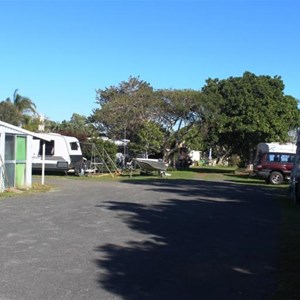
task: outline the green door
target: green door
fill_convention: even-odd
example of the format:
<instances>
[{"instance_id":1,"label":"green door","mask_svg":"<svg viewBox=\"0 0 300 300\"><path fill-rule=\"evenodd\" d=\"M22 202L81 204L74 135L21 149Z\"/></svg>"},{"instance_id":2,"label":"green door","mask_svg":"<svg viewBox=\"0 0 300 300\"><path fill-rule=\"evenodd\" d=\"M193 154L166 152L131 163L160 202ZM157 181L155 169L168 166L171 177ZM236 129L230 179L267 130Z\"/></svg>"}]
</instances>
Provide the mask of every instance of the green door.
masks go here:
<instances>
[{"instance_id":1,"label":"green door","mask_svg":"<svg viewBox=\"0 0 300 300\"><path fill-rule=\"evenodd\" d=\"M26 170L26 164L24 163L17 163L16 166L16 178L15 183L17 188L21 188L25 186L26 180L25 172Z\"/></svg>"},{"instance_id":2,"label":"green door","mask_svg":"<svg viewBox=\"0 0 300 300\"><path fill-rule=\"evenodd\" d=\"M25 186L26 182L26 137L22 136L17 136L16 139L16 174L15 183L17 188L21 188Z\"/></svg>"},{"instance_id":3,"label":"green door","mask_svg":"<svg viewBox=\"0 0 300 300\"><path fill-rule=\"evenodd\" d=\"M17 136L16 147L16 160L19 161L25 161L26 159L26 137L21 136Z\"/></svg>"}]
</instances>

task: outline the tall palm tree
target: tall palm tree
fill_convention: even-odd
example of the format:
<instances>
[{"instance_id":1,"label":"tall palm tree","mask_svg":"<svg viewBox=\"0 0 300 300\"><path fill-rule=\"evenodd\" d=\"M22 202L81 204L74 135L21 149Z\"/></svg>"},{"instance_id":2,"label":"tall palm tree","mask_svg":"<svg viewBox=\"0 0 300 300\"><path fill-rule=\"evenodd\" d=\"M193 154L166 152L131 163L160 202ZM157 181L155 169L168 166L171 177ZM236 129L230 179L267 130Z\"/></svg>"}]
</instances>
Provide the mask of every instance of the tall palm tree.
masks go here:
<instances>
[{"instance_id":1,"label":"tall palm tree","mask_svg":"<svg viewBox=\"0 0 300 300\"><path fill-rule=\"evenodd\" d=\"M13 97L13 104L17 107L18 111L25 115L29 113L37 114L36 113L36 106L35 104L30 98L21 96L22 95L18 94L18 90L17 88L14 92Z\"/></svg>"},{"instance_id":2,"label":"tall palm tree","mask_svg":"<svg viewBox=\"0 0 300 300\"><path fill-rule=\"evenodd\" d=\"M7 104L9 104L14 108L15 114L15 119L14 119L12 124L19 124L16 126L25 127L29 127L29 123L30 124L36 119L36 115L40 116L39 115L36 110L36 106L35 104L30 98L21 96L22 95L18 94L18 90L17 88L14 92L12 101L10 98L6 98L5 104L8 108ZM38 126L37 124L36 127Z\"/></svg>"}]
</instances>

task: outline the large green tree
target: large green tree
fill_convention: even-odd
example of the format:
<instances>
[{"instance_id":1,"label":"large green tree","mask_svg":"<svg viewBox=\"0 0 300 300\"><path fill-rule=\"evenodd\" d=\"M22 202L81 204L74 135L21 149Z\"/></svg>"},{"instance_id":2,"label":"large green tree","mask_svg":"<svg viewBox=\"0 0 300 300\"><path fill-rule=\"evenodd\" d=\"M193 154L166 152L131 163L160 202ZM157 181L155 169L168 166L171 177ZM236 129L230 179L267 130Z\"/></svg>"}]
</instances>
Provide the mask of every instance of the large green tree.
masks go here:
<instances>
[{"instance_id":1,"label":"large green tree","mask_svg":"<svg viewBox=\"0 0 300 300\"><path fill-rule=\"evenodd\" d=\"M151 121L145 121L141 126L134 136L130 142L130 151L133 156L137 154L142 153L146 154L146 156L161 153L163 149L163 145L164 133L162 129L158 124Z\"/></svg>"},{"instance_id":2,"label":"large green tree","mask_svg":"<svg viewBox=\"0 0 300 300\"><path fill-rule=\"evenodd\" d=\"M7 100L8 101L4 101L0 102L0 120L4 122L9 123L16 126L20 126L22 118L22 114L20 112L12 102Z\"/></svg>"},{"instance_id":3,"label":"large green tree","mask_svg":"<svg viewBox=\"0 0 300 300\"><path fill-rule=\"evenodd\" d=\"M298 106L298 101L294 98L284 94L284 84L280 76L257 76L249 72L245 72L242 77L231 77L224 80L213 79L208 79L202 93L206 96L207 100L215 104L215 113L208 123L209 130L207 137L209 142L213 145L227 149L228 154L237 154L246 162L251 163L256 145L260 142L283 142L289 139L288 132L293 129L299 127L300 123L300 116Z\"/></svg>"},{"instance_id":4,"label":"large green tree","mask_svg":"<svg viewBox=\"0 0 300 300\"><path fill-rule=\"evenodd\" d=\"M88 118L83 115L77 114L78 113L74 113L69 121L65 120L60 123L52 123L50 128L47 128L51 130L50 131L59 133L63 135L72 136L76 137L79 141L83 142L87 141L88 138L93 138L98 136L98 133L96 129L93 124L90 123Z\"/></svg>"},{"instance_id":5,"label":"large green tree","mask_svg":"<svg viewBox=\"0 0 300 300\"><path fill-rule=\"evenodd\" d=\"M208 106L205 102L201 92L188 89L182 90L166 89L156 91L157 95L160 100L159 120L161 125L164 129L165 134L164 137L164 147L166 160L170 160L174 165L179 151L182 146L199 145L203 131L206 118L209 111Z\"/></svg>"},{"instance_id":6,"label":"large green tree","mask_svg":"<svg viewBox=\"0 0 300 300\"><path fill-rule=\"evenodd\" d=\"M99 129L107 133L111 138L122 139L125 137L131 139L134 134L143 123L155 117L158 106L157 103L157 99L150 84L136 77L130 77L128 81L123 81L117 86L112 86L103 90L100 89L96 91L96 101L100 107L94 110L90 120L96 124Z\"/></svg>"},{"instance_id":7,"label":"large green tree","mask_svg":"<svg viewBox=\"0 0 300 300\"><path fill-rule=\"evenodd\" d=\"M175 154L178 150L180 145L185 142L185 138L191 139L191 129L203 122L205 114L205 106L202 100L200 91L186 90L153 90L149 83L131 76L127 82L122 82L117 86L112 86L103 90L97 90L97 101L100 107L94 110L90 120L95 123L111 137L121 139L125 137L133 141L142 141L144 151L158 149L157 143L163 136L160 149L163 150L166 159ZM156 130L157 136L153 135Z\"/></svg>"}]
</instances>

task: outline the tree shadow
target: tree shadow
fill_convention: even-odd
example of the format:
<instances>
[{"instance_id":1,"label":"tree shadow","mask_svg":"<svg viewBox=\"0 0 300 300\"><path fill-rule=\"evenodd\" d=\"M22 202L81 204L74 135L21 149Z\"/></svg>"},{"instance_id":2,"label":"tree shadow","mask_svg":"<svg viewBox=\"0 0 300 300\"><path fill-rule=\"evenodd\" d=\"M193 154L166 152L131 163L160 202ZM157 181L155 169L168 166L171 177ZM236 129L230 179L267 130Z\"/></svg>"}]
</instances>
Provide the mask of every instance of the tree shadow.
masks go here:
<instances>
[{"instance_id":1,"label":"tree shadow","mask_svg":"<svg viewBox=\"0 0 300 300\"><path fill-rule=\"evenodd\" d=\"M130 230L141 234L142 238L129 240L124 244L108 244L97 247L99 258L95 261L100 270L99 284L107 290L127 300L148 299L263 299L274 291L276 263L278 244L278 227L280 216L280 210L274 198L274 190L257 187L220 182L214 183L189 180L155 180L130 183L152 193L152 199L145 199L142 195L139 202L128 199L108 201L98 206L122 213L119 217Z\"/></svg>"}]
</instances>

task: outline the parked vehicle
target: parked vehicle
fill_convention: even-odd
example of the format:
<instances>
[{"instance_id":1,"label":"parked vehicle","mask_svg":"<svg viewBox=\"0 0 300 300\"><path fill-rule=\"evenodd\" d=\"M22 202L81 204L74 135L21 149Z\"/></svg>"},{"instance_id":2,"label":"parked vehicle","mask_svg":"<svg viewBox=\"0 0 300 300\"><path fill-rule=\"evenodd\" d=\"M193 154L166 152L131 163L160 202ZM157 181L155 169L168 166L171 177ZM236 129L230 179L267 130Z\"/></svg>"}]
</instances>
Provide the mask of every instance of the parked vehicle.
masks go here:
<instances>
[{"instance_id":1,"label":"parked vehicle","mask_svg":"<svg viewBox=\"0 0 300 300\"><path fill-rule=\"evenodd\" d=\"M78 139L74 137L61 135L56 133L39 133L39 136L46 138L51 141L34 140L33 143L32 154L33 158L32 163L32 167L33 171L37 171L42 169L42 165L43 161L42 157L43 153L43 143L45 143L45 171L61 171L66 172L75 171L75 168L82 163L83 159L81 148Z\"/></svg>"},{"instance_id":2,"label":"parked vehicle","mask_svg":"<svg viewBox=\"0 0 300 300\"><path fill-rule=\"evenodd\" d=\"M291 143L282 144L278 143L259 143L257 146L257 155L254 164L254 171L256 176L263 179L268 183L273 184L280 184L290 179L291 173L296 152L296 145Z\"/></svg>"}]
</instances>

